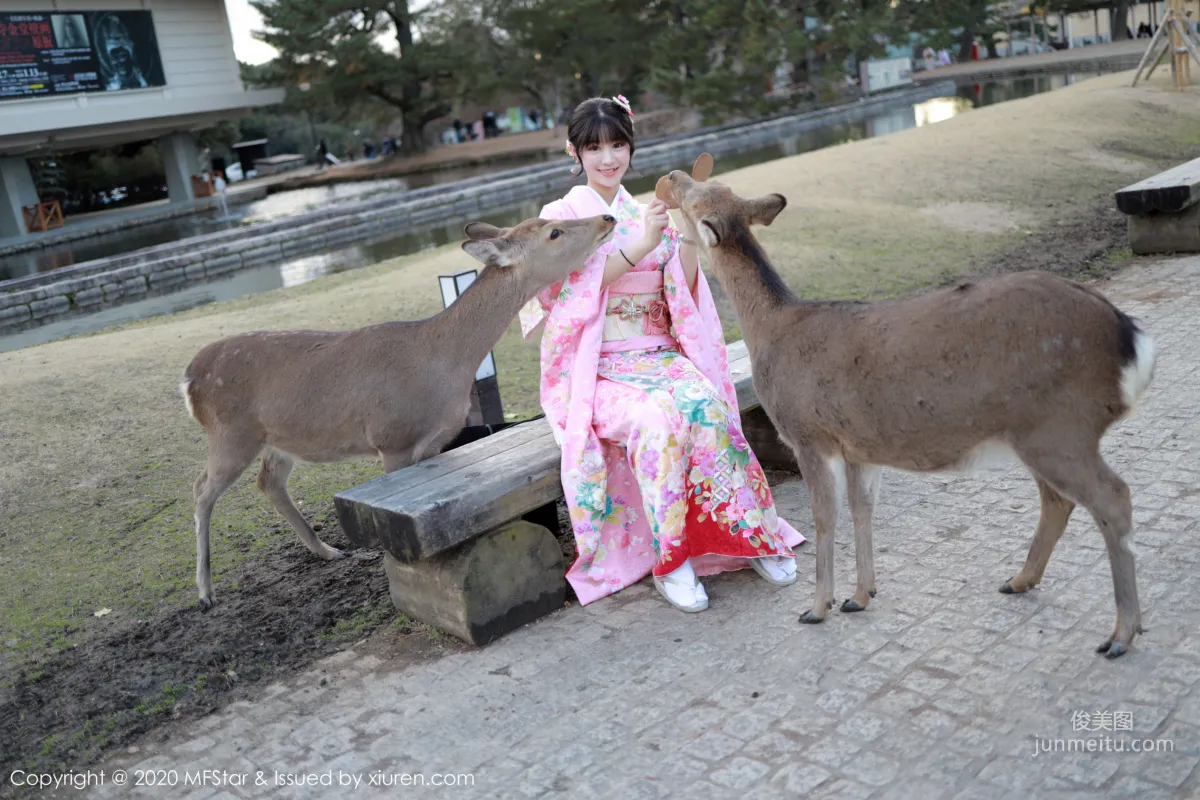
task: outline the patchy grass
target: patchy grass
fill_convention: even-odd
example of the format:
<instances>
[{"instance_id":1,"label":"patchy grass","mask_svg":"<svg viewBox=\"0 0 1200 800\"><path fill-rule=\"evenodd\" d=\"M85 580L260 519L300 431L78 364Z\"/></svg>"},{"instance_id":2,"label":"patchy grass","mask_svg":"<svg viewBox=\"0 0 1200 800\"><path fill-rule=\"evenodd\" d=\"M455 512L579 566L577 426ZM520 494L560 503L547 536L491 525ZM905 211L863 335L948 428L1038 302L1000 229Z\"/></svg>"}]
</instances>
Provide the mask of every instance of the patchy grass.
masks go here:
<instances>
[{"instance_id":1,"label":"patchy grass","mask_svg":"<svg viewBox=\"0 0 1200 800\"><path fill-rule=\"evenodd\" d=\"M443 247L319 281L0 355L0 438L5 454L0 471L0 682L117 625L194 603L191 486L206 453L203 431L186 415L176 388L182 369L202 346L218 337L251 329L308 327L334 329L433 314L442 306L434 276L474 264L455 247ZM1166 91L1164 82L1131 91L1128 73L1086 81L1070 88L969 113L934 126L847 144L718 176L743 195L783 192L790 205L760 237L790 286L809 298L879 298L900 296L983 270L1045 265L1036 258L1046 242L1075 243L1059 267L1087 275L1104 274L1129 259L1119 251L1104 259L1105 238L1094 254L1077 235L1092 220L1109 220L1112 192L1140 177L1197 155L1198 94ZM254 566L271 547L296 539L255 487L253 469L222 498L213 517L212 556L218 598L240 591L228 578ZM520 417L537 413L537 346L522 341L514 323L495 350L505 408ZM328 521L331 495L380 473L378 463L301 466L292 477L292 490L307 515ZM948 202L982 204L1017 222L986 234L925 210ZM381 621L378 607L337 622L329 635L352 637ZM736 320L723 304L727 338L738 337ZM114 610L107 617L92 616L102 606Z\"/></svg>"}]
</instances>

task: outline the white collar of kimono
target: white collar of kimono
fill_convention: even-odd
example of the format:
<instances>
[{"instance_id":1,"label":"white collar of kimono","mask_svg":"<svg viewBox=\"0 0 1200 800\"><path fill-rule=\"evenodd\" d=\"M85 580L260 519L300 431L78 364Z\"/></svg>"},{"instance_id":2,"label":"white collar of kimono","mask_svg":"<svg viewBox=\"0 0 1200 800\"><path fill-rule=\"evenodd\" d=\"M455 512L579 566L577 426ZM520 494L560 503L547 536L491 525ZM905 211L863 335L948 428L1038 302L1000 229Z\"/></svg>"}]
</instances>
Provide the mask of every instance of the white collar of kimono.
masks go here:
<instances>
[{"instance_id":1,"label":"white collar of kimono","mask_svg":"<svg viewBox=\"0 0 1200 800\"><path fill-rule=\"evenodd\" d=\"M625 191L623 186L619 186L616 194L611 204L604 201L603 197L593 188L585 184L582 188L586 189L593 194L600 204L606 208L612 216L616 217L622 193Z\"/></svg>"}]
</instances>

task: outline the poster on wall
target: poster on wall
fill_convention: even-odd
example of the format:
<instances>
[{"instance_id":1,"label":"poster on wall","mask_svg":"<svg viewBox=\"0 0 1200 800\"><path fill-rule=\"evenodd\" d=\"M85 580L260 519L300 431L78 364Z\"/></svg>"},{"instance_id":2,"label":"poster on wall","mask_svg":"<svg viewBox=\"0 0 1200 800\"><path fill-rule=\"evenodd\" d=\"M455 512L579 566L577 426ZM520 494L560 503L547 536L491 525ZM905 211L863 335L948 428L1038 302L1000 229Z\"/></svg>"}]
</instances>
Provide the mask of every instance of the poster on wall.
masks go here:
<instances>
[{"instance_id":1,"label":"poster on wall","mask_svg":"<svg viewBox=\"0 0 1200 800\"><path fill-rule=\"evenodd\" d=\"M88 92L104 92L164 86L165 80L150 11L117 11L44 13L0 13L0 100Z\"/></svg>"}]
</instances>

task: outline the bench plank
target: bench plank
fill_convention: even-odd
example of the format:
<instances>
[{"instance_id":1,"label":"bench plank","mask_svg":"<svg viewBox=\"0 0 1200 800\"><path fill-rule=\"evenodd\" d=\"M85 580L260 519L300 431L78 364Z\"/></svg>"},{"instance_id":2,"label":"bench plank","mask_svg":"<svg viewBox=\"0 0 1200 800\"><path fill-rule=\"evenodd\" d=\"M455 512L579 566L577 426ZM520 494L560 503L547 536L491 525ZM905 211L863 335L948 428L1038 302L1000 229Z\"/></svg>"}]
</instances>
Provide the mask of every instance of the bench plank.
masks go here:
<instances>
[{"instance_id":1,"label":"bench plank","mask_svg":"<svg viewBox=\"0 0 1200 800\"><path fill-rule=\"evenodd\" d=\"M449 474L471 468L482 460L507 451L539 438L552 436L549 427L544 419L537 419L525 424L516 425L392 473L386 474L361 486L371 486L371 493L360 495L363 501L384 501L393 494L406 491Z\"/></svg>"},{"instance_id":2,"label":"bench plank","mask_svg":"<svg viewBox=\"0 0 1200 800\"><path fill-rule=\"evenodd\" d=\"M1200 201L1200 157L1119 190L1116 194L1117 209L1128 215L1137 215L1155 211L1170 213L1179 212Z\"/></svg>"},{"instance_id":3,"label":"bench plank","mask_svg":"<svg viewBox=\"0 0 1200 800\"><path fill-rule=\"evenodd\" d=\"M359 546L384 550L402 564L425 560L562 497L560 469L561 452L545 419L539 419L501 432L336 494L335 509L341 526L351 540ZM750 357L743 341L728 345L727 354L744 423L759 406L751 378ZM765 446L750 438L756 453ZM750 426L756 432L762 424Z\"/></svg>"}]
</instances>

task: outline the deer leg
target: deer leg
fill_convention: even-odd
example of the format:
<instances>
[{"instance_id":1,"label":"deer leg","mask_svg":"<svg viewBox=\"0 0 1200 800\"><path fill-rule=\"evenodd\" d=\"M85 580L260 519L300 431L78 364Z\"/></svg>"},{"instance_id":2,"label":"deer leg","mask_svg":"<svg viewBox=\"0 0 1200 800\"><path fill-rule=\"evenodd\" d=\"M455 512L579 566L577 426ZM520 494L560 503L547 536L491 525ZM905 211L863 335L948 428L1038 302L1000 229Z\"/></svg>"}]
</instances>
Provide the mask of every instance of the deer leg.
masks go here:
<instances>
[{"instance_id":1,"label":"deer leg","mask_svg":"<svg viewBox=\"0 0 1200 800\"><path fill-rule=\"evenodd\" d=\"M1040 519L1023 568L1019 573L1011 578L1000 588L1000 592L1008 594L1023 593L1040 583L1051 555L1064 530L1075 507L1075 503L1067 499L1039 476L1035 476L1037 481L1041 502L1041 512Z\"/></svg>"},{"instance_id":2,"label":"deer leg","mask_svg":"<svg viewBox=\"0 0 1200 800\"><path fill-rule=\"evenodd\" d=\"M344 558L345 554L341 551L321 542L294 504L287 490L287 483L294 464L293 457L272 448L268 448L263 452L262 464L258 478L258 488L272 503L278 512L288 521L308 550L322 559L333 560Z\"/></svg>"},{"instance_id":3,"label":"deer leg","mask_svg":"<svg viewBox=\"0 0 1200 800\"><path fill-rule=\"evenodd\" d=\"M841 612L852 612L864 610L876 593L876 579L873 559L872 522L881 482L882 469L876 465L847 463L845 469L848 500L854 529L857 576L857 585L854 597L845 601L840 608Z\"/></svg>"},{"instance_id":4,"label":"deer leg","mask_svg":"<svg viewBox=\"0 0 1200 800\"><path fill-rule=\"evenodd\" d=\"M196 530L197 552L196 581L199 593L199 602L206 611L214 604L210 562L210 524L212 512L217 500L238 478L253 461L257 455L260 446L258 442L247 445L232 437L227 440L210 437L210 453L205 467L197 478L193 488L195 510L194 517Z\"/></svg>"},{"instance_id":5,"label":"deer leg","mask_svg":"<svg viewBox=\"0 0 1200 800\"><path fill-rule=\"evenodd\" d=\"M816 543L816 585L812 608L800 616L800 623L813 624L821 622L834 603L834 538L844 473L840 458L828 460L801 448L796 447L797 462L807 486L814 520Z\"/></svg>"},{"instance_id":6,"label":"deer leg","mask_svg":"<svg viewBox=\"0 0 1200 800\"><path fill-rule=\"evenodd\" d=\"M1090 511L1105 541L1112 573L1117 616L1113 634L1096 649L1111 658L1118 657L1128 650L1136 633L1141 631L1140 609L1136 585L1135 561L1132 549L1132 503L1128 486L1103 460L1093 443L1085 452L1063 448L1053 456L1027 463L1060 493Z\"/></svg>"}]
</instances>

